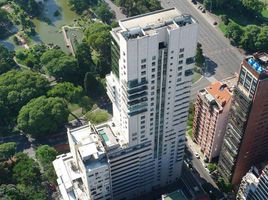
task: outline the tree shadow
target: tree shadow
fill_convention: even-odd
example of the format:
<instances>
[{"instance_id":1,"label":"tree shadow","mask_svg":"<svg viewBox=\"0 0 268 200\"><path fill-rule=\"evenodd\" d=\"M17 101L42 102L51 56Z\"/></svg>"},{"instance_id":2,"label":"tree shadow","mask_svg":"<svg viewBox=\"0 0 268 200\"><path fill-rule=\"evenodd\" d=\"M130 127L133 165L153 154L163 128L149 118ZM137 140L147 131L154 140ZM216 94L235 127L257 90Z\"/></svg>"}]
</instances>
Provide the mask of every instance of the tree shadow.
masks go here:
<instances>
[{"instance_id":1,"label":"tree shadow","mask_svg":"<svg viewBox=\"0 0 268 200\"><path fill-rule=\"evenodd\" d=\"M0 44L4 45L8 50L13 51L15 50L15 45L12 43L8 41L4 40L0 40Z\"/></svg>"}]
</instances>

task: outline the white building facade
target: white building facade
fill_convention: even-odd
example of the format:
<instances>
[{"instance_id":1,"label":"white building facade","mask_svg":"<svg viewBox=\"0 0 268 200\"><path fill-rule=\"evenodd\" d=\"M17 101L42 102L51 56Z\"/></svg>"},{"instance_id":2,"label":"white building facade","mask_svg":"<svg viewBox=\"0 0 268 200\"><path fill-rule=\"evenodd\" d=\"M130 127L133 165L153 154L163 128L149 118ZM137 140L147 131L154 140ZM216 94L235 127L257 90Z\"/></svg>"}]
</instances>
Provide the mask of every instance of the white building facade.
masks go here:
<instances>
[{"instance_id":1,"label":"white building facade","mask_svg":"<svg viewBox=\"0 0 268 200\"><path fill-rule=\"evenodd\" d=\"M268 198L268 165L265 166L263 170L259 173L258 169L256 167L252 167L250 171L244 176L241 182L237 196L236 200L267 200Z\"/></svg>"},{"instance_id":2,"label":"white building facade","mask_svg":"<svg viewBox=\"0 0 268 200\"><path fill-rule=\"evenodd\" d=\"M100 130L99 126L93 128L104 147L106 163L102 168L104 174L108 168L109 174L101 176L109 179L109 190L94 190L96 182L85 178L83 182L88 185L88 197L95 200L102 199L136 199L144 194L173 182L180 177L183 160L185 144L185 136L194 64L194 59L197 41L198 27L197 21L189 15L183 15L178 10L171 8L129 18L119 21L119 27L112 30L112 73L106 76L107 84L107 93L113 104L113 117L106 130L104 136ZM100 179L102 184L101 188L106 188L106 179ZM70 142L71 154L78 150L73 151Z\"/></svg>"}]
</instances>

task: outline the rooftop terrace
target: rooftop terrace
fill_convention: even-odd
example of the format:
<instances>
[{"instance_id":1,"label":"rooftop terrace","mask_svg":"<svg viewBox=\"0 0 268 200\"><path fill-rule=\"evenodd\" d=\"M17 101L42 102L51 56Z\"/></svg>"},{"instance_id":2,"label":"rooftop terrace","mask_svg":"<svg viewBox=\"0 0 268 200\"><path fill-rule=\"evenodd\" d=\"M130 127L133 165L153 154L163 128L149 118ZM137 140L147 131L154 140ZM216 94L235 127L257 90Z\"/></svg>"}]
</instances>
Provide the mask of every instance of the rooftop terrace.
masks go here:
<instances>
[{"instance_id":1,"label":"rooftop terrace","mask_svg":"<svg viewBox=\"0 0 268 200\"><path fill-rule=\"evenodd\" d=\"M115 34L120 32L126 39L130 39L134 38L141 37L148 35L152 35L156 34L156 29L166 26L169 29L173 29L184 26L189 25L187 24L197 23L197 21L187 14L183 14L179 12L176 8L168 8L170 9L157 10L159 11L152 12L145 14L132 17L122 20L119 21L120 29L117 28L112 30Z\"/></svg>"},{"instance_id":2,"label":"rooftop terrace","mask_svg":"<svg viewBox=\"0 0 268 200\"><path fill-rule=\"evenodd\" d=\"M246 66L254 72L255 72L256 75L263 75L260 77L268 77L268 54L265 52L261 52L263 53L256 53L251 56L247 57L243 62L244 66Z\"/></svg>"}]
</instances>

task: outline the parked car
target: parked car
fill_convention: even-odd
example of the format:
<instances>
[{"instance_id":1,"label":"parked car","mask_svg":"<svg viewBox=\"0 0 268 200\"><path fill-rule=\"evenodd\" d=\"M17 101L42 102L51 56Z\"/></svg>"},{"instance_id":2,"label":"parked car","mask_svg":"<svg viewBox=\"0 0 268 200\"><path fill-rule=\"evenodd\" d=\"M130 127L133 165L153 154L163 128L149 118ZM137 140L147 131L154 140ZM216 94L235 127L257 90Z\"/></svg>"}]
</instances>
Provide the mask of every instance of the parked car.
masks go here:
<instances>
[{"instance_id":1,"label":"parked car","mask_svg":"<svg viewBox=\"0 0 268 200\"><path fill-rule=\"evenodd\" d=\"M198 153L195 153L195 157L198 159L200 159L200 157Z\"/></svg>"},{"instance_id":2,"label":"parked car","mask_svg":"<svg viewBox=\"0 0 268 200\"><path fill-rule=\"evenodd\" d=\"M192 0L191 2L196 5L197 4L196 0Z\"/></svg>"},{"instance_id":3,"label":"parked car","mask_svg":"<svg viewBox=\"0 0 268 200\"><path fill-rule=\"evenodd\" d=\"M214 25L217 25L218 23L216 21L212 24Z\"/></svg>"},{"instance_id":4,"label":"parked car","mask_svg":"<svg viewBox=\"0 0 268 200\"><path fill-rule=\"evenodd\" d=\"M204 7L202 10L202 13L206 13L206 11Z\"/></svg>"}]
</instances>

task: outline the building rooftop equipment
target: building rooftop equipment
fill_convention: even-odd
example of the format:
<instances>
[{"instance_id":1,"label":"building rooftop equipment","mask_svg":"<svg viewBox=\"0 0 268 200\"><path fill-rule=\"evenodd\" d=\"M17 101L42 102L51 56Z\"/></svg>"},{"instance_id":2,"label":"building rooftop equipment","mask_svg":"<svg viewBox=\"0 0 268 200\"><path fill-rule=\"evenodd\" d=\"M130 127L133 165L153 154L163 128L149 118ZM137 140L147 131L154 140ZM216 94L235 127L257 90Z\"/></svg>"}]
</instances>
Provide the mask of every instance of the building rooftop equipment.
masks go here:
<instances>
[{"instance_id":1,"label":"building rooftop equipment","mask_svg":"<svg viewBox=\"0 0 268 200\"><path fill-rule=\"evenodd\" d=\"M215 101L223 107L231 98L231 93L227 85L220 82L217 82L213 83L208 87L206 89L209 94L214 97Z\"/></svg>"}]
</instances>

